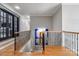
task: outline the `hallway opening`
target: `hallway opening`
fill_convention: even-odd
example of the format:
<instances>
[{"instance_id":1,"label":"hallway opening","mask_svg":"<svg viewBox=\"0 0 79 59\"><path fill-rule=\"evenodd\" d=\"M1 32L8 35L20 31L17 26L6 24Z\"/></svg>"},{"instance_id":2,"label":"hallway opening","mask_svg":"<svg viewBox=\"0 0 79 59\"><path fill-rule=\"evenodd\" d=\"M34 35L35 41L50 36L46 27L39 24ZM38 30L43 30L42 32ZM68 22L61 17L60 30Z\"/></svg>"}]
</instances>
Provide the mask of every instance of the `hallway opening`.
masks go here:
<instances>
[{"instance_id":1,"label":"hallway opening","mask_svg":"<svg viewBox=\"0 0 79 59\"><path fill-rule=\"evenodd\" d=\"M79 12L79 5L74 5L73 7L73 4L68 4L70 5L58 3L18 3L20 4L16 3L0 3L0 56L78 56L79 54L79 27L78 29L79 24L78 19L79 19L78 14L79 16L78 10ZM17 5L19 8L18 10L16 7ZM72 17L71 15L72 12ZM76 15L78 16L75 16Z\"/></svg>"}]
</instances>

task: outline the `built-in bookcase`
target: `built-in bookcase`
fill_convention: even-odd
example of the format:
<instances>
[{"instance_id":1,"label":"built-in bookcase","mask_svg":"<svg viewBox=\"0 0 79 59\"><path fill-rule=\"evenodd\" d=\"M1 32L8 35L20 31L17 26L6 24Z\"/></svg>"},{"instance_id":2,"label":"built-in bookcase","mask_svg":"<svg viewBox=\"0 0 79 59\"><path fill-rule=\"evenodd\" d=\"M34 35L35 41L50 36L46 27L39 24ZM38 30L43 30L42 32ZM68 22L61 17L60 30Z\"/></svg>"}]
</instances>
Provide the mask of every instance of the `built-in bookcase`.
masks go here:
<instances>
[{"instance_id":1,"label":"built-in bookcase","mask_svg":"<svg viewBox=\"0 0 79 59\"><path fill-rule=\"evenodd\" d=\"M18 17L14 15L8 11L0 8L0 41L10 38L14 37L14 33L19 31L19 17Z\"/></svg>"}]
</instances>

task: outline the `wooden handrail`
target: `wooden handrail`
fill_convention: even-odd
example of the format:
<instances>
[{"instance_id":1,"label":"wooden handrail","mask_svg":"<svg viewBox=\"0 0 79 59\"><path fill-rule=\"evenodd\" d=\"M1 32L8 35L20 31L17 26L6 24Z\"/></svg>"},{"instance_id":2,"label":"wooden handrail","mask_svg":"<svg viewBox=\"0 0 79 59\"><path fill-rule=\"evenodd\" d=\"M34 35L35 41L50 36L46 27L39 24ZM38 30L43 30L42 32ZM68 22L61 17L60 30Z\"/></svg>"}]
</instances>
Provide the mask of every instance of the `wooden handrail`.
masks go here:
<instances>
[{"instance_id":1,"label":"wooden handrail","mask_svg":"<svg viewBox=\"0 0 79 59\"><path fill-rule=\"evenodd\" d=\"M69 31L49 31L47 32L58 33L68 33L79 34L79 32L75 32Z\"/></svg>"},{"instance_id":2,"label":"wooden handrail","mask_svg":"<svg viewBox=\"0 0 79 59\"><path fill-rule=\"evenodd\" d=\"M46 32L58 33L68 33L79 34L79 32L75 32L69 31L48 31ZM20 33L25 32L27 31L23 31L21 32L15 32L15 34L19 34Z\"/></svg>"},{"instance_id":3,"label":"wooden handrail","mask_svg":"<svg viewBox=\"0 0 79 59\"><path fill-rule=\"evenodd\" d=\"M14 34L19 34L19 32L15 32Z\"/></svg>"},{"instance_id":4,"label":"wooden handrail","mask_svg":"<svg viewBox=\"0 0 79 59\"><path fill-rule=\"evenodd\" d=\"M46 31L48 32L57 33L61 33L63 31Z\"/></svg>"},{"instance_id":5,"label":"wooden handrail","mask_svg":"<svg viewBox=\"0 0 79 59\"><path fill-rule=\"evenodd\" d=\"M16 32L13 34L18 34L24 32L25 32L27 31L23 31L21 32ZM29 31L30 31L30 30L29 29Z\"/></svg>"},{"instance_id":6,"label":"wooden handrail","mask_svg":"<svg viewBox=\"0 0 79 59\"><path fill-rule=\"evenodd\" d=\"M79 34L79 32L75 32L67 31L61 31L64 33L70 33L75 34Z\"/></svg>"},{"instance_id":7,"label":"wooden handrail","mask_svg":"<svg viewBox=\"0 0 79 59\"><path fill-rule=\"evenodd\" d=\"M69 31L48 31L46 32L58 33L70 33L75 34L79 34L79 32L75 32Z\"/></svg>"}]
</instances>

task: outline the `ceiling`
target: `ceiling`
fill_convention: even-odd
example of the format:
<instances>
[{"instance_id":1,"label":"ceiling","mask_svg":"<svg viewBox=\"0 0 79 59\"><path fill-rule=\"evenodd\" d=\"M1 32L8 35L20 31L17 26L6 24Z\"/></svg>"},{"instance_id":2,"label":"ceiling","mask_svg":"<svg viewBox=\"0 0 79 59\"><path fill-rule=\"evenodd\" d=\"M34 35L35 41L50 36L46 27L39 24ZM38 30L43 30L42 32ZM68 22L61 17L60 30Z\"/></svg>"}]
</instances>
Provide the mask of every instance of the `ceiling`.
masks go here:
<instances>
[{"instance_id":1,"label":"ceiling","mask_svg":"<svg viewBox=\"0 0 79 59\"><path fill-rule=\"evenodd\" d=\"M59 7L60 4L56 3L5 3L20 14L23 15L37 16L51 16L56 12ZM18 11L15 7L15 6L19 6L20 8Z\"/></svg>"}]
</instances>

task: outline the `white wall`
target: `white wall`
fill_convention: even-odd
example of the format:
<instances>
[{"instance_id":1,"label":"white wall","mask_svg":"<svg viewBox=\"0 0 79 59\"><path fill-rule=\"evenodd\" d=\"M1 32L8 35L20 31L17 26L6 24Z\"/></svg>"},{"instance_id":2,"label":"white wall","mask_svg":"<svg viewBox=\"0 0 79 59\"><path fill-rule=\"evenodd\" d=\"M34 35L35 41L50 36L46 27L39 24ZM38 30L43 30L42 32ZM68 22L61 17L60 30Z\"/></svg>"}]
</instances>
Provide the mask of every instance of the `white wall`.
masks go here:
<instances>
[{"instance_id":1,"label":"white wall","mask_svg":"<svg viewBox=\"0 0 79 59\"><path fill-rule=\"evenodd\" d=\"M60 5L58 9L54 15L53 14L51 23L52 27L51 26L53 32L54 31L62 31L62 6ZM60 37L62 37L60 32L60 34L56 34L50 33L51 35L51 40L50 41L51 45L61 45L62 41L62 38ZM55 38L54 39L54 37L55 37Z\"/></svg>"},{"instance_id":2,"label":"white wall","mask_svg":"<svg viewBox=\"0 0 79 59\"><path fill-rule=\"evenodd\" d=\"M79 4L62 4L62 29L63 31L72 31L72 32L79 32ZM76 48L77 45L76 44L77 42L76 40L71 39L71 36L68 35L63 35L63 46L67 47L68 48L72 50L72 43L71 42L74 42L74 44L73 44L74 46L73 47L75 48L73 50L75 49L75 50L78 50ZM71 43L70 45L69 43ZM75 39L76 39L76 38ZM67 41L67 42L66 42ZM68 42L69 42L69 43ZM67 43L67 44L66 43ZM69 45L68 44L69 44Z\"/></svg>"},{"instance_id":3,"label":"white wall","mask_svg":"<svg viewBox=\"0 0 79 59\"><path fill-rule=\"evenodd\" d=\"M52 30L55 31L62 31L62 7L60 6L56 13L53 15L52 20Z\"/></svg>"},{"instance_id":4,"label":"white wall","mask_svg":"<svg viewBox=\"0 0 79 59\"><path fill-rule=\"evenodd\" d=\"M30 17L31 21L30 23L31 25L31 37L34 41L34 37L35 33L34 35L34 30L39 27L43 27L44 29L44 27L49 29L47 30L51 30L51 21L52 17L50 16L32 16ZM49 39L51 39L50 36Z\"/></svg>"},{"instance_id":5,"label":"white wall","mask_svg":"<svg viewBox=\"0 0 79 59\"><path fill-rule=\"evenodd\" d=\"M63 4L62 9L62 17L63 21L62 22L63 25L62 30L71 31L79 32L79 4Z\"/></svg>"}]
</instances>

